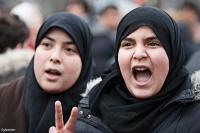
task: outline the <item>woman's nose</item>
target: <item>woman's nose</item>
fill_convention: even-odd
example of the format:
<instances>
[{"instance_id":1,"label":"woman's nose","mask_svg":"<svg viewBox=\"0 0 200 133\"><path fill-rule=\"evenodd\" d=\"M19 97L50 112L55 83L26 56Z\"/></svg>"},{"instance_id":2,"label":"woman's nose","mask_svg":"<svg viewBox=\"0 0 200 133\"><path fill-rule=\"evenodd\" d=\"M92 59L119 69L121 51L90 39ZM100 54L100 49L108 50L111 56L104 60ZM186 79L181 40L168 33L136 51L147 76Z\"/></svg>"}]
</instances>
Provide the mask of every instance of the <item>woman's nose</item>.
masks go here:
<instances>
[{"instance_id":1,"label":"woman's nose","mask_svg":"<svg viewBox=\"0 0 200 133\"><path fill-rule=\"evenodd\" d=\"M50 56L50 62L57 63L55 64L61 63L61 56L60 58L61 54L61 51L57 49L56 49L54 50L53 50L52 54Z\"/></svg>"},{"instance_id":2,"label":"woman's nose","mask_svg":"<svg viewBox=\"0 0 200 133\"><path fill-rule=\"evenodd\" d=\"M139 61L146 58L147 56L146 49L142 46L136 46L133 51L133 57L135 60L139 60Z\"/></svg>"}]
</instances>

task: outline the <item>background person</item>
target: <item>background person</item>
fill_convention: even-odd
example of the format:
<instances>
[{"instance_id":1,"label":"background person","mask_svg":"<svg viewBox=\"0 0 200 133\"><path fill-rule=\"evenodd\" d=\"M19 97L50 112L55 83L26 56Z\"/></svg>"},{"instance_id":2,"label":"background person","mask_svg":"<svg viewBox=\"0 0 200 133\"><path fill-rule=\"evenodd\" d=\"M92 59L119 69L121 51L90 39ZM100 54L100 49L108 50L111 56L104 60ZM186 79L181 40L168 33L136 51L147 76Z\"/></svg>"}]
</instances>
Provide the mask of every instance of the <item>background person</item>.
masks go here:
<instances>
[{"instance_id":1,"label":"background person","mask_svg":"<svg viewBox=\"0 0 200 133\"><path fill-rule=\"evenodd\" d=\"M105 70L107 68L113 64L114 62L114 48L116 29L120 19L120 13L118 10L117 6L113 5L107 5L99 11L98 16L96 22L92 28L91 27L93 34L92 48L93 64L93 76L95 77L99 77Z\"/></svg>"},{"instance_id":2,"label":"background person","mask_svg":"<svg viewBox=\"0 0 200 133\"><path fill-rule=\"evenodd\" d=\"M3 83L8 82L12 80L25 74L27 68L29 64L34 52L32 49L28 49L26 46L29 35L29 30L25 23L21 20L18 16L7 13L2 13L0 16L0 63L1 61L0 68L0 83Z\"/></svg>"},{"instance_id":3,"label":"background person","mask_svg":"<svg viewBox=\"0 0 200 133\"><path fill-rule=\"evenodd\" d=\"M28 37L27 47L34 49L35 49L35 43L37 34L40 27L43 21L43 16L40 10L38 5L36 3L32 2L29 2L25 1L27 2L22 2L13 7L10 12L11 14L15 14L15 15L19 16L20 19L25 22L25 23L28 27L30 34L29 39Z\"/></svg>"}]
</instances>

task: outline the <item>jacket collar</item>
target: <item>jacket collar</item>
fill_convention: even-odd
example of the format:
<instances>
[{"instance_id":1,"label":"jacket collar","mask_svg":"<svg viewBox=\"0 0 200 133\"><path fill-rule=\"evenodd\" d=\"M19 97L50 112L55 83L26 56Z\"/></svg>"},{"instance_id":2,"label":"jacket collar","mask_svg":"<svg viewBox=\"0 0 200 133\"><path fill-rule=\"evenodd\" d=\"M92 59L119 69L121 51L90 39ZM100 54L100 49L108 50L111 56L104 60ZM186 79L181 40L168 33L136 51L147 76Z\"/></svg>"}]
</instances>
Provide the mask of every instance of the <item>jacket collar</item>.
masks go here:
<instances>
[{"instance_id":1,"label":"jacket collar","mask_svg":"<svg viewBox=\"0 0 200 133\"><path fill-rule=\"evenodd\" d=\"M191 78L192 84L193 87L191 88L193 88L192 91L194 95L196 100L200 100L200 70L198 71L196 71L196 72L192 74Z\"/></svg>"},{"instance_id":2,"label":"jacket collar","mask_svg":"<svg viewBox=\"0 0 200 133\"><path fill-rule=\"evenodd\" d=\"M199 101L200 99L200 70L192 74L190 79L187 80L186 86L184 90L180 92L177 96L173 97L167 104L164 104L163 108L161 110L165 108L173 103L177 103L177 102L185 104L189 102Z\"/></svg>"}]
</instances>

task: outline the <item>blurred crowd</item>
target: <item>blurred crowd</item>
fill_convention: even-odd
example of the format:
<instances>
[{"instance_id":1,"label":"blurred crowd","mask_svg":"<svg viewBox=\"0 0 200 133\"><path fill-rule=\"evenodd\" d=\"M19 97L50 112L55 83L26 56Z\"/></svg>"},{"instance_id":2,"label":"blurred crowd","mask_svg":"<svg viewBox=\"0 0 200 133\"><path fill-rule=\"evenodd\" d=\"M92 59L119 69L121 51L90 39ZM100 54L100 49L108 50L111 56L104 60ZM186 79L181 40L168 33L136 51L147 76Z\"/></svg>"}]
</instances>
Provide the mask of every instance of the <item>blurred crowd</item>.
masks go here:
<instances>
[{"instance_id":1,"label":"blurred crowd","mask_svg":"<svg viewBox=\"0 0 200 133\"><path fill-rule=\"evenodd\" d=\"M19 76L23 74L34 52L34 47L36 35L40 26L47 16L42 13L37 3L38 2L28 1L22 2L18 4L11 8L6 7L5 1L0 1L0 53L0 58L1 62L0 67L0 83L9 81L11 77L15 79L15 76L8 76L13 75ZM116 28L121 18L128 12L136 7L148 5L144 0L73 0L67 0L65 8L63 11L67 12L71 12L79 16L86 21L89 25L92 31L94 37L92 41L93 58L93 77L97 77L102 74L105 69L112 65L114 61L114 52L115 38ZM198 60L200 56L200 9L198 1L187 0L183 0L178 7L174 8L169 7L164 9L176 20L179 26L185 50L185 64L189 71L192 73L200 68L200 64ZM159 0L156 5L155 3L154 6L159 6Z\"/></svg>"}]
</instances>

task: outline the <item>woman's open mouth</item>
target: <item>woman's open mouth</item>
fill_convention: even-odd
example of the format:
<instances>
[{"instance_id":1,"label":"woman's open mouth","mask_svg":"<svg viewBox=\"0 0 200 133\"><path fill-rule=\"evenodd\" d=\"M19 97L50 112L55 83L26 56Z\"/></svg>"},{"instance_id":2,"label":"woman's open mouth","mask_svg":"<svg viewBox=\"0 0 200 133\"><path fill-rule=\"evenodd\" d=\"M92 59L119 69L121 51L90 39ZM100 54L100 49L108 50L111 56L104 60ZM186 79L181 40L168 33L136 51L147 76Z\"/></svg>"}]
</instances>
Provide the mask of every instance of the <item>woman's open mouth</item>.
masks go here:
<instances>
[{"instance_id":1,"label":"woman's open mouth","mask_svg":"<svg viewBox=\"0 0 200 133\"><path fill-rule=\"evenodd\" d=\"M55 69L48 69L46 70L45 71L46 75L47 73L47 79L51 81L57 80L61 75L61 72Z\"/></svg>"},{"instance_id":2,"label":"woman's open mouth","mask_svg":"<svg viewBox=\"0 0 200 133\"><path fill-rule=\"evenodd\" d=\"M137 66L132 68L132 72L133 76L137 82L141 83L145 83L151 78L152 74L151 70L147 67L145 66Z\"/></svg>"}]
</instances>

